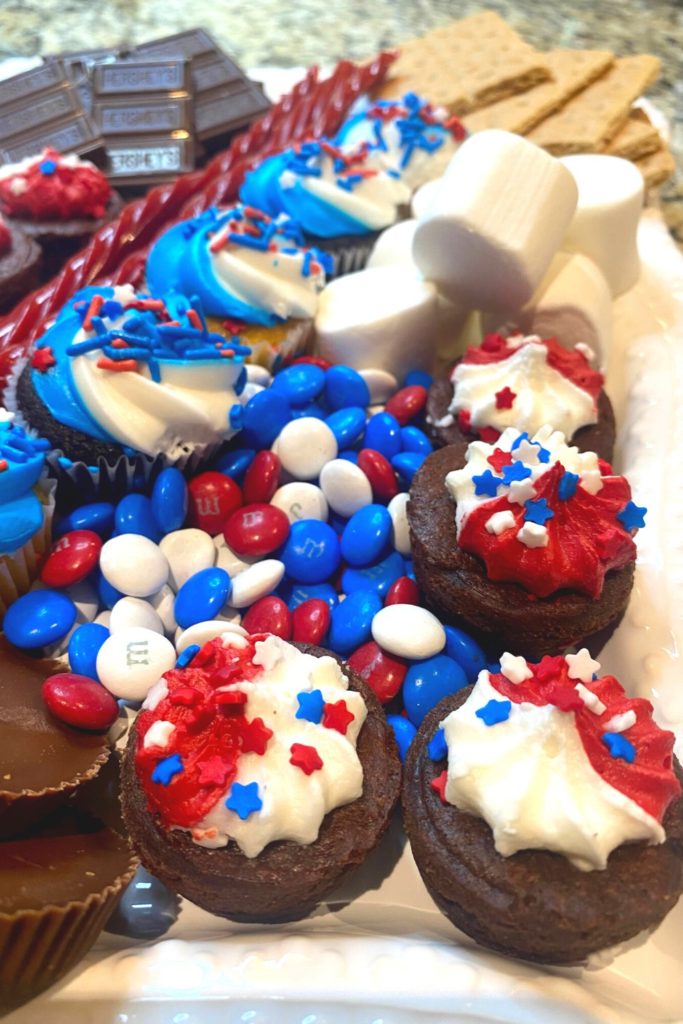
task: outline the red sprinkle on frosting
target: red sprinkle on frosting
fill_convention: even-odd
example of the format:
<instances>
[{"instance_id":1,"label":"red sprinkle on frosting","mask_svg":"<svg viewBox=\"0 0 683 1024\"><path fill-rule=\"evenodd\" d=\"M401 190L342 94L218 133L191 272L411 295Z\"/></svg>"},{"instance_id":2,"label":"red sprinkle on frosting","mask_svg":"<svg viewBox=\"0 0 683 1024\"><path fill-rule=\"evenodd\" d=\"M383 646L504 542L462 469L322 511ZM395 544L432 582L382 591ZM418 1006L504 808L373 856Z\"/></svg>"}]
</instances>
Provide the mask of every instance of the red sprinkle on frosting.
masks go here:
<instances>
[{"instance_id":1,"label":"red sprinkle on frosting","mask_svg":"<svg viewBox=\"0 0 683 1024\"><path fill-rule=\"evenodd\" d=\"M57 151L47 148L28 167L0 179L0 207L7 216L38 222L51 220L62 221L85 218L98 219L105 215L112 191L105 175L89 162L80 162L74 166L65 162Z\"/></svg>"}]
</instances>

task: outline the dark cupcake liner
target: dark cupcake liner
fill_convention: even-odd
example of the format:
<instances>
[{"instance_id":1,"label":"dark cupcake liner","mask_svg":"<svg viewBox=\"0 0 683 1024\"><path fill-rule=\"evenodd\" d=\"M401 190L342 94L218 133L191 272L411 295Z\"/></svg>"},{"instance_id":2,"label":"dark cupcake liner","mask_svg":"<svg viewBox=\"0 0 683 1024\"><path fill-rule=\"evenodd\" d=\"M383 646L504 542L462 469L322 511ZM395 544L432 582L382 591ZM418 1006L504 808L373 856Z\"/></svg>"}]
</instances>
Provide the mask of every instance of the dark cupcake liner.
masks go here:
<instances>
[{"instance_id":1,"label":"dark cupcake liner","mask_svg":"<svg viewBox=\"0 0 683 1024\"><path fill-rule=\"evenodd\" d=\"M305 239L308 244L321 250L331 257L333 262L333 268L331 272L326 274L326 279L330 281L342 276L364 269L380 232L379 231L360 236L347 235L334 238L324 238L306 233Z\"/></svg>"}]
</instances>

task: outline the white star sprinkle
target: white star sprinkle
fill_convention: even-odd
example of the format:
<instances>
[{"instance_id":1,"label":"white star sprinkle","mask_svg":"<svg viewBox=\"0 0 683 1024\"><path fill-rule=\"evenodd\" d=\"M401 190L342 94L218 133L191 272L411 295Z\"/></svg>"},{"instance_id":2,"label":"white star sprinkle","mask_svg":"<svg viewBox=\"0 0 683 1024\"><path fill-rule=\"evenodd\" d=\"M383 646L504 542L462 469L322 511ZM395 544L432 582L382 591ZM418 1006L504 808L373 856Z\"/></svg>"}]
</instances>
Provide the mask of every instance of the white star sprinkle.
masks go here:
<instances>
[{"instance_id":1,"label":"white star sprinkle","mask_svg":"<svg viewBox=\"0 0 683 1024\"><path fill-rule=\"evenodd\" d=\"M533 677L533 672L530 670L526 661L522 656L515 656L505 651L500 658L501 673L513 684L519 684L525 680Z\"/></svg>"},{"instance_id":2,"label":"white star sprinkle","mask_svg":"<svg viewBox=\"0 0 683 1024\"><path fill-rule=\"evenodd\" d=\"M504 510L493 514L486 522L485 525L487 532L497 535L499 535L506 530L515 526L515 519L511 510Z\"/></svg>"},{"instance_id":3,"label":"white star sprinkle","mask_svg":"<svg viewBox=\"0 0 683 1024\"><path fill-rule=\"evenodd\" d=\"M602 715L606 710L606 705L598 698L599 697L580 682L576 684L575 688L581 699L588 709L597 715Z\"/></svg>"},{"instance_id":4,"label":"white star sprinkle","mask_svg":"<svg viewBox=\"0 0 683 1024\"><path fill-rule=\"evenodd\" d=\"M592 495L596 494L602 489L603 485L601 474L599 469L594 469L581 472L580 477L580 484L586 492Z\"/></svg>"},{"instance_id":5,"label":"white star sprinkle","mask_svg":"<svg viewBox=\"0 0 683 1024\"><path fill-rule=\"evenodd\" d=\"M530 477L520 481L513 481L510 485L508 495L508 499L510 503L516 503L522 505L528 500L532 499L535 495L535 487Z\"/></svg>"},{"instance_id":6,"label":"white star sprinkle","mask_svg":"<svg viewBox=\"0 0 683 1024\"><path fill-rule=\"evenodd\" d=\"M539 456L540 446L532 443L527 440L523 440L511 453L512 457L514 461L521 461L530 466L538 465L539 461L538 454Z\"/></svg>"},{"instance_id":7,"label":"white star sprinkle","mask_svg":"<svg viewBox=\"0 0 683 1024\"><path fill-rule=\"evenodd\" d=\"M548 532L545 526L530 522L526 522L516 535L518 540L529 548L547 547L549 541Z\"/></svg>"},{"instance_id":8,"label":"white star sprinkle","mask_svg":"<svg viewBox=\"0 0 683 1024\"><path fill-rule=\"evenodd\" d=\"M587 648L583 648L575 655L570 654L565 656L565 660L568 666L568 675L570 679L577 679L584 683L588 683L592 681L593 675L599 671L600 667L600 663L592 658Z\"/></svg>"},{"instance_id":9,"label":"white star sprinkle","mask_svg":"<svg viewBox=\"0 0 683 1024\"><path fill-rule=\"evenodd\" d=\"M629 729L636 724L636 713L632 709L623 713L613 716L608 722L604 724L604 731L611 732L620 733Z\"/></svg>"}]
</instances>

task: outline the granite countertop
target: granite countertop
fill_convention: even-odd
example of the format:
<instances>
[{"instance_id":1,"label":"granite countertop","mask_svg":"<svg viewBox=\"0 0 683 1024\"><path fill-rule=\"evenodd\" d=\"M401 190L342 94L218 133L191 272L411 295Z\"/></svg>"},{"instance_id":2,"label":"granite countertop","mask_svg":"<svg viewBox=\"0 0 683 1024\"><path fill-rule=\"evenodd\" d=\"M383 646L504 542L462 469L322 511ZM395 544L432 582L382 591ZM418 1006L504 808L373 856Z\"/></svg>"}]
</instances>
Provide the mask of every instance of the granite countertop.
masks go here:
<instances>
[{"instance_id":1,"label":"granite countertop","mask_svg":"<svg viewBox=\"0 0 683 1024\"><path fill-rule=\"evenodd\" d=\"M574 0L555 6L544 0L490 0L486 3L448 0L375 0L371 6L356 0L298 0L297 4L274 0L255 0L250 5L237 0L119 0L96 4L85 0L0 0L0 58L137 43L198 25L206 26L242 66L330 64L343 57L363 58L448 21L484 9L496 9L528 41L541 49L560 46L612 49L615 53L650 52L662 59L661 77L648 94L670 121L671 144L680 169L662 190L663 211L676 238L683 244L683 59L680 41L683 36L683 7L679 0Z\"/></svg>"}]
</instances>

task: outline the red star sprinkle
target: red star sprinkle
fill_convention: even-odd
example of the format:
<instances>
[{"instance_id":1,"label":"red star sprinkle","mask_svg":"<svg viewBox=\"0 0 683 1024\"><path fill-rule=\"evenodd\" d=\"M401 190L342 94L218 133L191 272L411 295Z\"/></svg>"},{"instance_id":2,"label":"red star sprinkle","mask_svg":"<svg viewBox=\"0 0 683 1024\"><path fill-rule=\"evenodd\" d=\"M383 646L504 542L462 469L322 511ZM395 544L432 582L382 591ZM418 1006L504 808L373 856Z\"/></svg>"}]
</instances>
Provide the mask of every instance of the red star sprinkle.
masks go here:
<instances>
[{"instance_id":1,"label":"red star sprinkle","mask_svg":"<svg viewBox=\"0 0 683 1024\"><path fill-rule=\"evenodd\" d=\"M487 462L492 466L496 473L501 473L504 467L512 464L512 455L510 452L506 452L499 448L495 448L494 453L487 458Z\"/></svg>"},{"instance_id":2,"label":"red star sprinkle","mask_svg":"<svg viewBox=\"0 0 683 1024\"><path fill-rule=\"evenodd\" d=\"M471 432L471 415L469 411L465 410L461 410L457 416L457 420L459 428L463 433L467 433Z\"/></svg>"},{"instance_id":3,"label":"red star sprinkle","mask_svg":"<svg viewBox=\"0 0 683 1024\"><path fill-rule=\"evenodd\" d=\"M549 656L544 656L535 668L535 676L536 680L539 684L544 685L557 681L557 669L555 663L555 659Z\"/></svg>"},{"instance_id":4,"label":"red star sprinkle","mask_svg":"<svg viewBox=\"0 0 683 1024\"><path fill-rule=\"evenodd\" d=\"M259 755L264 755L269 739L273 736L273 731L266 726L261 718L256 718L243 724L241 732L242 740L241 749L243 753L253 752Z\"/></svg>"},{"instance_id":5,"label":"red star sprinkle","mask_svg":"<svg viewBox=\"0 0 683 1024\"><path fill-rule=\"evenodd\" d=\"M325 703L323 711L323 726L330 729L334 729L345 736L349 724L354 720L354 716L348 709L345 701L341 700L333 704Z\"/></svg>"},{"instance_id":6,"label":"red star sprinkle","mask_svg":"<svg viewBox=\"0 0 683 1024\"><path fill-rule=\"evenodd\" d=\"M310 776L314 771L319 770L323 767L323 762L315 748L308 745L298 743L294 743L290 748L291 754L290 763L296 767L300 768L306 775Z\"/></svg>"},{"instance_id":7,"label":"red star sprinkle","mask_svg":"<svg viewBox=\"0 0 683 1024\"><path fill-rule=\"evenodd\" d=\"M560 710L566 712L580 710L584 707L583 702L578 693L574 687L557 683L552 685L545 691L545 695L549 703L555 706Z\"/></svg>"},{"instance_id":8,"label":"red star sprinkle","mask_svg":"<svg viewBox=\"0 0 683 1024\"><path fill-rule=\"evenodd\" d=\"M232 772L234 767L234 763L230 763L218 755L214 755L198 765L199 771L198 781L200 785L215 786L220 787L224 785L227 778Z\"/></svg>"},{"instance_id":9,"label":"red star sprinkle","mask_svg":"<svg viewBox=\"0 0 683 1024\"><path fill-rule=\"evenodd\" d=\"M215 703L221 706L240 706L246 704L247 700L247 696L244 692L237 690L227 690L225 691L218 691L213 695Z\"/></svg>"},{"instance_id":10,"label":"red star sprinkle","mask_svg":"<svg viewBox=\"0 0 683 1024\"><path fill-rule=\"evenodd\" d=\"M443 770L439 776L432 780L431 784L431 788L437 792L443 805L448 803L445 797L445 789L447 781L447 770Z\"/></svg>"},{"instance_id":11,"label":"red star sprinkle","mask_svg":"<svg viewBox=\"0 0 683 1024\"><path fill-rule=\"evenodd\" d=\"M496 408L501 409L511 409L515 399L518 396L507 386L495 393L496 404Z\"/></svg>"},{"instance_id":12,"label":"red star sprinkle","mask_svg":"<svg viewBox=\"0 0 683 1024\"><path fill-rule=\"evenodd\" d=\"M53 350L49 345L35 350L31 360L31 366L39 371L43 373L56 364L56 360L53 354Z\"/></svg>"},{"instance_id":13,"label":"red star sprinkle","mask_svg":"<svg viewBox=\"0 0 683 1024\"><path fill-rule=\"evenodd\" d=\"M479 430L479 436L482 441L486 443L493 444L498 440L501 432L490 426L485 426Z\"/></svg>"},{"instance_id":14,"label":"red star sprinkle","mask_svg":"<svg viewBox=\"0 0 683 1024\"><path fill-rule=\"evenodd\" d=\"M169 694L169 699L172 704L188 707L192 707L201 701L202 697L201 693L190 686L177 688Z\"/></svg>"}]
</instances>

